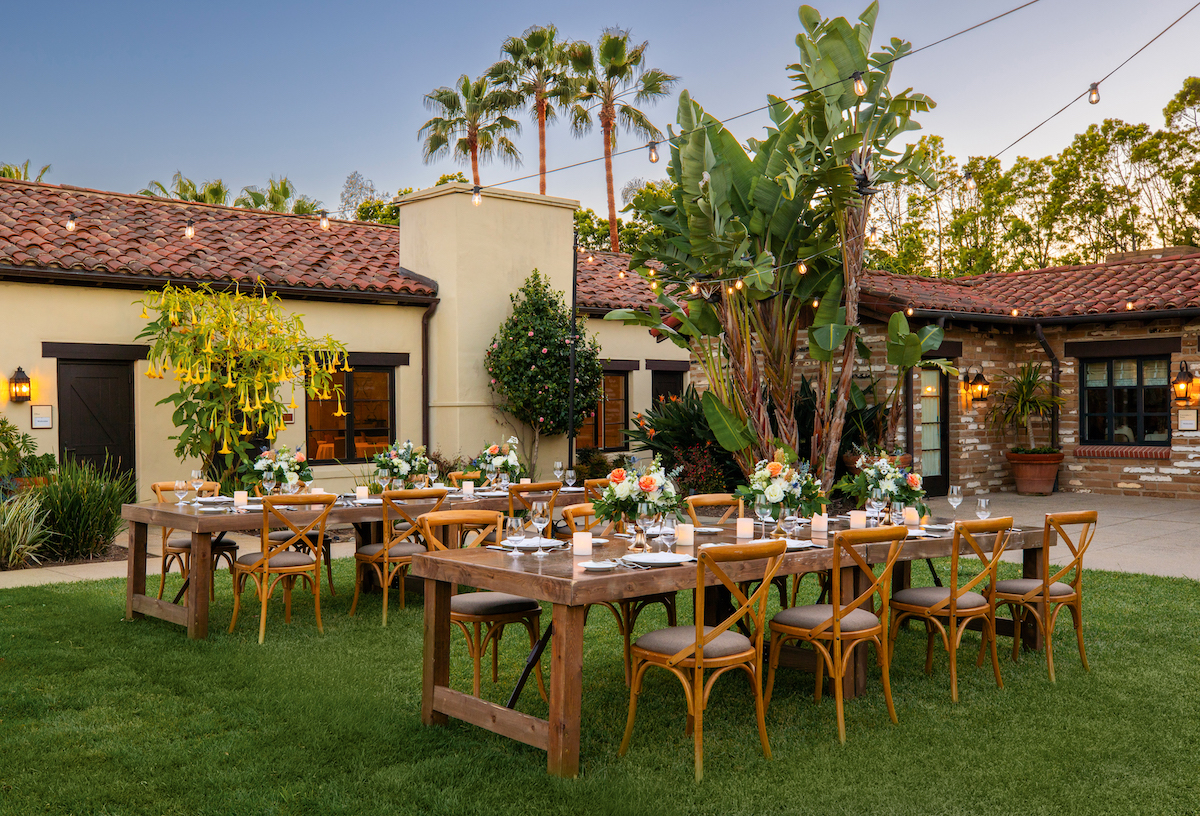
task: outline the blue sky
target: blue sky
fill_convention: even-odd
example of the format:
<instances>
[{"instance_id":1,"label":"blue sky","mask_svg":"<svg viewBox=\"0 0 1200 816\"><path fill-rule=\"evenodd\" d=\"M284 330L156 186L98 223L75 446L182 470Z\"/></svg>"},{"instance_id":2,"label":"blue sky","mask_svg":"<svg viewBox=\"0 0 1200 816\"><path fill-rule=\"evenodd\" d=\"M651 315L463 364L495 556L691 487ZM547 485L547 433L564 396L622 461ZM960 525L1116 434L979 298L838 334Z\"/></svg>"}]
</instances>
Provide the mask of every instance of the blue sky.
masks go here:
<instances>
[{"instance_id":1,"label":"blue sky","mask_svg":"<svg viewBox=\"0 0 1200 816\"><path fill-rule=\"evenodd\" d=\"M51 182L130 192L180 171L197 181L221 177L234 190L286 173L302 190L335 210L344 178L355 169L384 189L427 186L455 164L423 165L416 131L431 114L421 105L424 93L465 73L476 76L496 60L502 39L537 23L554 22L568 38L593 40L607 26L630 27L636 40L649 40L649 64L680 76L678 86L720 118L762 105L768 93L788 94L787 64L794 62L798 4L787 2L626 2L567 4L561 2L285 2L204 0L200 2L20 2L5 9L6 33L0 68L6 80L0 128L0 161L52 164ZM893 88L912 86L935 99L939 107L921 119L926 131L944 136L950 153L958 157L994 153L1098 79L1192 5L1193 0L1043 0L1030 8L896 65ZM1101 105L1078 104L1005 156L1057 153L1074 134L1107 116L1162 125L1161 109L1196 67L1194 55L1200 29L1199 9L1103 85ZM1018 0L883 0L876 35L925 44L1019 4ZM605 206L602 162L550 176L548 191L602 211ZM598 132L577 140L564 123L549 130L550 168L602 155ZM482 181L489 184L537 171L536 128L523 116L524 167L486 166ZM663 174L639 152L616 160L616 182ZM816 3L825 15L858 16L862 0ZM741 138L756 136L767 119L760 113L738 121L733 129ZM674 97L649 109L659 128L674 120ZM535 179L511 187L537 191ZM621 148L638 143L623 134Z\"/></svg>"}]
</instances>

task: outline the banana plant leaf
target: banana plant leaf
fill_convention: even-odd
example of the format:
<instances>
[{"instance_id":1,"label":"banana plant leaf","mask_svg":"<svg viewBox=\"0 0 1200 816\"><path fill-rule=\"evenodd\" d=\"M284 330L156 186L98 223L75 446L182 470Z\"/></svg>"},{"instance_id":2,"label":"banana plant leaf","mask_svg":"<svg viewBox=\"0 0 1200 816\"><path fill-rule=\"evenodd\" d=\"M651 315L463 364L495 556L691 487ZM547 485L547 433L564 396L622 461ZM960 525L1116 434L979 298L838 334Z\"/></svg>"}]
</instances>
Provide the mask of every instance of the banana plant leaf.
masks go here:
<instances>
[{"instance_id":1,"label":"banana plant leaf","mask_svg":"<svg viewBox=\"0 0 1200 816\"><path fill-rule=\"evenodd\" d=\"M756 442L756 436L746 422L735 415L710 391L705 391L702 396L702 404L705 417L719 444L727 451L736 452L748 448Z\"/></svg>"}]
</instances>

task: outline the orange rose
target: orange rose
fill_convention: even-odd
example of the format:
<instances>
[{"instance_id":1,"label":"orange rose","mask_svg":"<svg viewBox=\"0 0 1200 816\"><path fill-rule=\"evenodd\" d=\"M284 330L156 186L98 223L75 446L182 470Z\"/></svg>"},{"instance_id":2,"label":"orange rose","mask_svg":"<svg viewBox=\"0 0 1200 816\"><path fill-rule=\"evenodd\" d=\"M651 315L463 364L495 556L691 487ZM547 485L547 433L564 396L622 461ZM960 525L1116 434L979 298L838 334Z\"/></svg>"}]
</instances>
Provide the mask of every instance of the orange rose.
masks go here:
<instances>
[{"instance_id":1,"label":"orange rose","mask_svg":"<svg viewBox=\"0 0 1200 816\"><path fill-rule=\"evenodd\" d=\"M622 468L616 468L608 474L608 478L611 483L618 483L624 481L626 478L626 471Z\"/></svg>"},{"instance_id":2,"label":"orange rose","mask_svg":"<svg viewBox=\"0 0 1200 816\"><path fill-rule=\"evenodd\" d=\"M639 489L647 493L651 492L656 489L657 483L653 476L646 475L639 478L638 483Z\"/></svg>"},{"instance_id":3,"label":"orange rose","mask_svg":"<svg viewBox=\"0 0 1200 816\"><path fill-rule=\"evenodd\" d=\"M499 446L493 444L487 449L487 453L491 455L495 455L495 454L499 453Z\"/></svg>"},{"instance_id":4,"label":"orange rose","mask_svg":"<svg viewBox=\"0 0 1200 816\"><path fill-rule=\"evenodd\" d=\"M767 464L767 469L770 476L773 477L779 476L783 469L783 465L779 462L773 461Z\"/></svg>"}]
</instances>

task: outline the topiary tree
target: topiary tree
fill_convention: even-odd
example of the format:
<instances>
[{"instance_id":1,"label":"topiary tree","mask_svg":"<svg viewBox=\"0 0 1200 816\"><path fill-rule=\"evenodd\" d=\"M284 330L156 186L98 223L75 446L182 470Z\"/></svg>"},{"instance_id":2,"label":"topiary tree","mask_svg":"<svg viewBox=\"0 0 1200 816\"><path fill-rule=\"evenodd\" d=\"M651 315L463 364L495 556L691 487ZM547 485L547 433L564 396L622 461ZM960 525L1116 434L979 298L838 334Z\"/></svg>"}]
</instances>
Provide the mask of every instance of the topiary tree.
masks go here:
<instances>
[{"instance_id":1,"label":"topiary tree","mask_svg":"<svg viewBox=\"0 0 1200 816\"><path fill-rule=\"evenodd\" d=\"M519 290L510 296L513 313L502 323L485 352L485 363L497 408L531 429L533 435L529 465L530 473L536 473L540 437L566 434L572 427L576 432L599 400L602 376L598 345L593 337L588 337L572 326L572 316L561 293L552 288L548 279L535 269ZM575 372L575 417L567 416L571 343L576 347Z\"/></svg>"}]
</instances>

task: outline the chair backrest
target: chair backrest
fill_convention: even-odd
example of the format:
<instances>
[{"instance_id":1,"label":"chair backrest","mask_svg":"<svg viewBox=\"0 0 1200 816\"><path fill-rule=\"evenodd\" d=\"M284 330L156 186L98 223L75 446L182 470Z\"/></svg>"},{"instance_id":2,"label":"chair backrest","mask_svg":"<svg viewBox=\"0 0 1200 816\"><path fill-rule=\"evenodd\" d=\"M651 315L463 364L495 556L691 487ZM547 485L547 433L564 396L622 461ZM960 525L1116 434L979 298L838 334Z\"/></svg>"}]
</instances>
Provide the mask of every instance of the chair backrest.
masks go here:
<instances>
[{"instance_id":1,"label":"chair backrest","mask_svg":"<svg viewBox=\"0 0 1200 816\"><path fill-rule=\"evenodd\" d=\"M700 526L701 522L698 517L697 508L708 508L713 507L724 508L724 512L715 523L724 524L736 509L737 518L742 518L744 514L744 507L742 499L728 493L713 493L692 495L686 498L688 513L694 525Z\"/></svg>"},{"instance_id":2,"label":"chair backrest","mask_svg":"<svg viewBox=\"0 0 1200 816\"><path fill-rule=\"evenodd\" d=\"M614 523L610 521L601 529L601 520L595 516L594 505L590 502L565 506L562 511L562 517L567 529L566 536L568 537L575 532L590 531L602 536L609 535L613 530Z\"/></svg>"},{"instance_id":3,"label":"chair backrest","mask_svg":"<svg viewBox=\"0 0 1200 816\"><path fill-rule=\"evenodd\" d=\"M439 511L445 502L448 490L440 488L414 488L408 489L386 491L382 494L383 508L383 521L384 541L388 547L410 537L415 538L419 528L417 516L412 515L412 508L403 503L408 501L421 502L422 507L431 499L435 505L426 512ZM410 527L403 532L396 530L396 522L406 522Z\"/></svg>"},{"instance_id":4,"label":"chair backrest","mask_svg":"<svg viewBox=\"0 0 1200 816\"><path fill-rule=\"evenodd\" d=\"M151 488L159 503L170 502L174 497L173 492L175 483L170 481L152 483ZM197 496L213 496L218 495L220 488L219 482L206 481L196 493ZM164 528L162 530L162 541L164 546L176 528ZM187 488L191 490L190 480Z\"/></svg>"},{"instance_id":5,"label":"chair backrest","mask_svg":"<svg viewBox=\"0 0 1200 816\"><path fill-rule=\"evenodd\" d=\"M953 541L951 553L950 585L951 591L947 598L931 607L935 610L948 609L951 616L956 615L960 597L967 592L974 591L985 596L990 605L994 598L997 565L1006 548L1009 532L1013 524L1012 516L981 520L956 522L954 526ZM962 545L965 540L968 549L979 561L982 568L976 576L964 585L960 586L958 580ZM990 554L975 536L995 534ZM984 592L975 589L985 583Z\"/></svg>"},{"instance_id":6,"label":"chair backrest","mask_svg":"<svg viewBox=\"0 0 1200 816\"><path fill-rule=\"evenodd\" d=\"M312 554L318 567L322 556L326 521L338 497L332 494L305 494L301 495L269 496L263 497L263 510L261 534L261 559L253 565L259 567L264 560L281 552L298 543L303 544ZM318 515L301 526L282 510L287 507L319 511ZM269 536L272 529L282 528L290 535L287 539L271 540ZM313 543L307 538L309 531L317 530L317 540Z\"/></svg>"},{"instance_id":7,"label":"chair backrest","mask_svg":"<svg viewBox=\"0 0 1200 816\"><path fill-rule=\"evenodd\" d=\"M786 541L779 539L752 543L704 545L697 549L697 583L695 615L696 629L694 642L669 658L668 665L673 666L693 656L699 669L703 667L703 647L743 619L748 619L747 626L756 649L761 648L764 632L764 622L771 585L786 551ZM709 631L705 631L705 599L706 573L711 573L729 591L736 606L732 613ZM745 579L733 580L720 565L731 562L740 562L765 559L761 583L748 597L740 585Z\"/></svg>"},{"instance_id":8,"label":"chair backrest","mask_svg":"<svg viewBox=\"0 0 1200 816\"><path fill-rule=\"evenodd\" d=\"M447 478L452 487L459 488L463 480L478 482L481 477L481 471L477 470L473 471L454 471L447 474Z\"/></svg>"},{"instance_id":9,"label":"chair backrest","mask_svg":"<svg viewBox=\"0 0 1200 816\"><path fill-rule=\"evenodd\" d=\"M558 494L564 483L557 481L549 481L526 484L510 484L508 489L509 497L509 515L515 515L520 511L531 511L533 503L540 500L547 502L547 510L552 516Z\"/></svg>"},{"instance_id":10,"label":"chair backrest","mask_svg":"<svg viewBox=\"0 0 1200 816\"><path fill-rule=\"evenodd\" d=\"M419 527L427 547L432 551L463 548L483 545L488 535L494 531L497 541L501 537L504 514L498 511L478 510L446 510L423 513L418 517ZM472 540L466 542L466 536L472 533L476 534ZM444 537L440 534L443 528L448 530Z\"/></svg>"},{"instance_id":11,"label":"chair backrest","mask_svg":"<svg viewBox=\"0 0 1200 816\"><path fill-rule=\"evenodd\" d=\"M890 580L892 572L908 532L906 527L900 525L838 531L834 536L832 552L832 567L831 596L832 614L830 619L813 628L813 633L821 633L832 628L834 638L840 638L842 618L852 611L864 606L873 596L878 595L883 631L887 632L887 620ZM838 579L844 560L850 562L847 566L855 568L868 584L863 591L848 601L841 597L842 581ZM855 546L873 543L890 543L888 555L881 573L877 576L865 557L856 550Z\"/></svg>"},{"instance_id":12,"label":"chair backrest","mask_svg":"<svg viewBox=\"0 0 1200 816\"><path fill-rule=\"evenodd\" d=\"M585 502L592 502L603 497L603 491L610 485L610 481L606 478L600 479L586 479L584 482L584 495L583 497Z\"/></svg>"},{"instance_id":13,"label":"chair backrest","mask_svg":"<svg viewBox=\"0 0 1200 816\"><path fill-rule=\"evenodd\" d=\"M1077 511L1061 513L1046 514L1041 552L1041 572L1043 576L1043 589L1048 594L1050 584L1066 579L1076 592L1080 591L1082 576L1082 559L1094 536L1098 518L1098 511ZM1053 543L1054 533L1061 542L1066 544L1072 555L1071 561L1051 575L1049 561L1049 550ZM1069 533L1064 527L1077 528Z\"/></svg>"}]
</instances>

